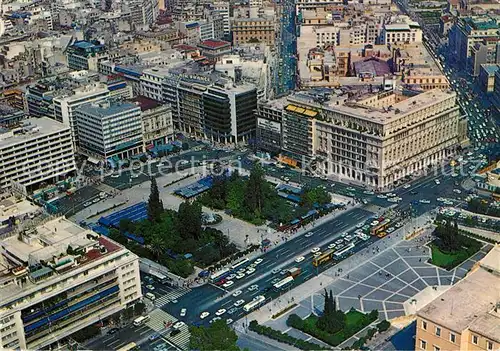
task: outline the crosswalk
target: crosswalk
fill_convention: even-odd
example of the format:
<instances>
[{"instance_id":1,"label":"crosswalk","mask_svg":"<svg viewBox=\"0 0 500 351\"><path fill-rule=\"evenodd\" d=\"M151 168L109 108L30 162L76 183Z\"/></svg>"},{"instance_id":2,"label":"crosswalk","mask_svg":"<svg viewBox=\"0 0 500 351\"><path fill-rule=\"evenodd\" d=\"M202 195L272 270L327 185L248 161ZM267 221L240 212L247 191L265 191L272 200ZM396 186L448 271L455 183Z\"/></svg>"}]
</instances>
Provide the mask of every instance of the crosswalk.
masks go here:
<instances>
[{"instance_id":1,"label":"crosswalk","mask_svg":"<svg viewBox=\"0 0 500 351\"><path fill-rule=\"evenodd\" d=\"M160 309L154 309L150 314L150 320L145 324L150 328L161 334L166 339L172 343L176 346L184 350L189 350L189 343L190 335L189 330L187 325L180 327L181 333L173 336L169 336L172 329L165 329L165 323L171 322L173 324L178 321L176 317Z\"/></svg>"},{"instance_id":2,"label":"crosswalk","mask_svg":"<svg viewBox=\"0 0 500 351\"><path fill-rule=\"evenodd\" d=\"M174 290L167 293L167 294L155 299L154 304L156 307L160 308L171 301L177 299L191 291L191 289L183 287L181 287Z\"/></svg>"}]
</instances>

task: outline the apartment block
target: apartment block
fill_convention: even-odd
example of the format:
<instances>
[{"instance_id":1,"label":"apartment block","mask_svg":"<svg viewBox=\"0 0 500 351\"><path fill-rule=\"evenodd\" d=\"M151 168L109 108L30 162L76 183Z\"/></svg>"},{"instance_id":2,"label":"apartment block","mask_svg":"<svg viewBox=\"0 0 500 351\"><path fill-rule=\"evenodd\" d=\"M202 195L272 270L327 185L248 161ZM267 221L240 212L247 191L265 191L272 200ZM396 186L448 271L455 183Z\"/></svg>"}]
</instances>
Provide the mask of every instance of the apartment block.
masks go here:
<instances>
[{"instance_id":1,"label":"apartment block","mask_svg":"<svg viewBox=\"0 0 500 351\"><path fill-rule=\"evenodd\" d=\"M98 160L117 159L129 159L133 156L144 152L144 147L142 133L141 108L135 104L130 102L114 101L109 99L101 101L83 105L75 110L75 119L77 126L79 138L79 151Z\"/></svg>"},{"instance_id":2,"label":"apartment block","mask_svg":"<svg viewBox=\"0 0 500 351\"><path fill-rule=\"evenodd\" d=\"M45 117L27 119L18 124L0 129L0 165L0 189L6 189L11 187L12 182L18 183L30 190L36 189L41 182L50 182L76 171L73 146L69 127Z\"/></svg>"},{"instance_id":3,"label":"apartment block","mask_svg":"<svg viewBox=\"0 0 500 351\"><path fill-rule=\"evenodd\" d=\"M256 112L257 122L256 141L259 149L275 154L279 154L282 149L282 133L283 107L283 99L268 101L262 101L258 103Z\"/></svg>"},{"instance_id":4,"label":"apartment block","mask_svg":"<svg viewBox=\"0 0 500 351\"><path fill-rule=\"evenodd\" d=\"M485 350L492 351L500 349L500 298L498 293L500 289L500 246L496 245L479 263L478 267L448 290L417 312L417 325L415 341L415 350L419 351L424 350L436 351L455 350Z\"/></svg>"},{"instance_id":5,"label":"apartment block","mask_svg":"<svg viewBox=\"0 0 500 351\"><path fill-rule=\"evenodd\" d=\"M397 16L384 23L382 28L381 33L380 43L385 45L389 44L398 43L421 43L423 34L418 22L412 21L409 17L405 16Z\"/></svg>"},{"instance_id":6,"label":"apartment block","mask_svg":"<svg viewBox=\"0 0 500 351\"><path fill-rule=\"evenodd\" d=\"M97 42L81 41L77 41L68 47L66 52L68 61L68 65L70 69L77 70L88 70L98 72L98 63L101 61L107 60L109 57L103 45Z\"/></svg>"},{"instance_id":7,"label":"apartment block","mask_svg":"<svg viewBox=\"0 0 500 351\"><path fill-rule=\"evenodd\" d=\"M0 290L0 349L24 349L37 350L48 348L82 328L100 321L135 303L142 296L140 281L138 257L115 242L88 229L82 228L63 217L44 222L34 228L4 239L0 243L0 278L2 282Z\"/></svg>"}]
</instances>

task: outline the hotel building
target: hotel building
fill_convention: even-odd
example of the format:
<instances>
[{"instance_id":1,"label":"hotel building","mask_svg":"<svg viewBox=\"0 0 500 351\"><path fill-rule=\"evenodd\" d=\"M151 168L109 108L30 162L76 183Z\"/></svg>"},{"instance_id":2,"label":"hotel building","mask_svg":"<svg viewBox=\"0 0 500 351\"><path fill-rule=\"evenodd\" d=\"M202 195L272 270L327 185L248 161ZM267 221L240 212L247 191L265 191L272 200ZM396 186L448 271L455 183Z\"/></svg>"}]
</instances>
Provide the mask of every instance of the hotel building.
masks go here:
<instances>
[{"instance_id":1,"label":"hotel building","mask_svg":"<svg viewBox=\"0 0 500 351\"><path fill-rule=\"evenodd\" d=\"M82 228L62 217L51 220L32 229L2 240L0 244L0 349L22 349L37 350L44 349L79 330L104 319L135 303L142 296L140 281L138 257L113 241L90 230Z\"/></svg>"}]
</instances>

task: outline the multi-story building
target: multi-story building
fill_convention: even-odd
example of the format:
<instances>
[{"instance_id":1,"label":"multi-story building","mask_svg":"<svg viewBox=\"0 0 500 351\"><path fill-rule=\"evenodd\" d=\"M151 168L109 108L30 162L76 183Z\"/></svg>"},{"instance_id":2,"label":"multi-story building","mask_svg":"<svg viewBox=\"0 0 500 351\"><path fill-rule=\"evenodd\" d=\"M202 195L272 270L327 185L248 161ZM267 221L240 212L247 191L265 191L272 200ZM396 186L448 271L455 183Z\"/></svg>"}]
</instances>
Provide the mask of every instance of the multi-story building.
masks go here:
<instances>
[{"instance_id":1,"label":"multi-story building","mask_svg":"<svg viewBox=\"0 0 500 351\"><path fill-rule=\"evenodd\" d=\"M500 70L500 64L483 64L480 68L480 72L478 78L478 83L483 92L488 93L493 93L495 89L495 76L496 72Z\"/></svg>"},{"instance_id":2,"label":"multi-story building","mask_svg":"<svg viewBox=\"0 0 500 351\"><path fill-rule=\"evenodd\" d=\"M140 96L131 100L129 100L139 106L141 110L142 132L144 145L144 149L148 149L159 145L163 145L174 139L174 133L172 117L172 110L170 104L163 104L157 101Z\"/></svg>"},{"instance_id":3,"label":"multi-story building","mask_svg":"<svg viewBox=\"0 0 500 351\"><path fill-rule=\"evenodd\" d=\"M275 154L279 154L282 149L282 131L283 105L283 100L273 100L271 101L264 101L258 102L256 113L257 120L256 143L259 149Z\"/></svg>"},{"instance_id":4,"label":"multi-story building","mask_svg":"<svg viewBox=\"0 0 500 351\"><path fill-rule=\"evenodd\" d=\"M0 188L5 189L10 187L12 182L20 183L29 190L34 189L42 182L52 182L75 171L76 169L73 146L69 127L47 118L28 119L17 125L11 126L7 129L0 129L0 154L4 156L0 160Z\"/></svg>"},{"instance_id":5,"label":"multi-story building","mask_svg":"<svg viewBox=\"0 0 500 351\"><path fill-rule=\"evenodd\" d=\"M7 238L0 242L0 275L2 283L0 290L0 349L45 349L85 327L101 321L133 304L142 296L140 281L138 257L115 242L88 229L83 228L62 217L45 222L32 229Z\"/></svg>"},{"instance_id":6,"label":"multi-story building","mask_svg":"<svg viewBox=\"0 0 500 351\"><path fill-rule=\"evenodd\" d=\"M481 42L475 43L471 50L471 56L470 60L471 62L472 76L478 76L480 72L481 65L486 64L500 64L500 28L499 30L499 35L495 38L486 38Z\"/></svg>"},{"instance_id":7,"label":"multi-story building","mask_svg":"<svg viewBox=\"0 0 500 351\"><path fill-rule=\"evenodd\" d=\"M478 264L477 268L417 312L415 344L415 350L466 350L500 350L500 299L499 295L500 287L500 246L496 245Z\"/></svg>"},{"instance_id":8,"label":"multi-story building","mask_svg":"<svg viewBox=\"0 0 500 351\"><path fill-rule=\"evenodd\" d=\"M68 47L66 51L68 63L69 68L75 70L88 70L98 72L98 62L106 60L109 58L104 46L97 42L81 41L77 41Z\"/></svg>"},{"instance_id":9,"label":"multi-story building","mask_svg":"<svg viewBox=\"0 0 500 351\"><path fill-rule=\"evenodd\" d=\"M222 18L223 33L225 38L228 38L230 34L230 4L227 2L215 2L211 5L212 13L215 14L220 15Z\"/></svg>"},{"instance_id":10,"label":"multi-story building","mask_svg":"<svg viewBox=\"0 0 500 351\"><path fill-rule=\"evenodd\" d=\"M141 95L154 100L159 101L163 101L163 96L162 87L165 80L169 75L169 70L164 68L154 67L156 68L147 69L143 70L140 78L141 90Z\"/></svg>"},{"instance_id":11,"label":"multi-story building","mask_svg":"<svg viewBox=\"0 0 500 351\"><path fill-rule=\"evenodd\" d=\"M223 56L231 53L231 43L226 41L218 40L206 40L201 42L198 46L200 48L201 54L211 61L211 62L215 62L220 61Z\"/></svg>"},{"instance_id":12,"label":"multi-story building","mask_svg":"<svg viewBox=\"0 0 500 351\"><path fill-rule=\"evenodd\" d=\"M57 90L51 85L46 84L42 81L32 85L27 86L25 95L27 104L28 114L33 117L54 116L54 110L53 97L57 94Z\"/></svg>"},{"instance_id":13,"label":"multi-story building","mask_svg":"<svg viewBox=\"0 0 500 351\"><path fill-rule=\"evenodd\" d=\"M142 129L141 108L132 102L114 101L111 99L101 101L82 105L75 110L75 119L77 126L79 138L79 151L98 160L119 159L129 159L133 156L144 152L144 147L142 135Z\"/></svg>"},{"instance_id":14,"label":"multi-story building","mask_svg":"<svg viewBox=\"0 0 500 351\"><path fill-rule=\"evenodd\" d=\"M233 45L236 46L247 43L264 43L271 46L275 44L276 26L275 20L271 18L236 18L232 20L231 26L231 30L233 37Z\"/></svg>"},{"instance_id":15,"label":"multi-story building","mask_svg":"<svg viewBox=\"0 0 500 351\"><path fill-rule=\"evenodd\" d=\"M435 89L409 97L393 91L374 93L364 93L356 98L347 98L347 94L342 96L308 95L300 94L289 97L283 111L282 122L282 131L283 139L282 154L293 161L294 166L312 166L321 174L333 176L379 189L386 189L412 173L423 171L431 165L439 163L455 152L456 147L466 140L466 121L461 120L454 92Z\"/></svg>"},{"instance_id":16,"label":"multi-story building","mask_svg":"<svg viewBox=\"0 0 500 351\"><path fill-rule=\"evenodd\" d=\"M493 18L486 16L472 18L472 17L459 18L449 31L449 58L463 68L470 72L473 72L474 65L471 59L473 48L477 43L489 43L489 40L493 40L498 39L500 24Z\"/></svg>"},{"instance_id":17,"label":"multi-story building","mask_svg":"<svg viewBox=\"0 0 500 351\"><path fill-rule=\"evenodd\" d=\"M7 126L10 126L18 124L25 118L25 112L22 110L13 107L4 103L0 102L0 128Z\"/></svg>"},{"instance_id":18,"label":"multi-story building","mask_svg":"<svg viewBox=\"0 0 500 351\"><path fill-rule=\"evenodd\" d=\"M130 18L132 23L137 29L141 28L149 28L156 20L159 14L159 2L156 0L130 0L128 4L130 9Z\"/></svg>"},{"instance_id":19,"label":"multi-story building","mask_svg":"<svg viewBox=\"0 0 500 351\"><path fill-rule=\"evenodd\" d=\"M381 33L380 43L384 45L396 43L422 43L422 31L418 22L413 21L406 16L397 16L399 17L392 18L389 22L385 23L382 28Z\"/></svg>"}]
</instances>

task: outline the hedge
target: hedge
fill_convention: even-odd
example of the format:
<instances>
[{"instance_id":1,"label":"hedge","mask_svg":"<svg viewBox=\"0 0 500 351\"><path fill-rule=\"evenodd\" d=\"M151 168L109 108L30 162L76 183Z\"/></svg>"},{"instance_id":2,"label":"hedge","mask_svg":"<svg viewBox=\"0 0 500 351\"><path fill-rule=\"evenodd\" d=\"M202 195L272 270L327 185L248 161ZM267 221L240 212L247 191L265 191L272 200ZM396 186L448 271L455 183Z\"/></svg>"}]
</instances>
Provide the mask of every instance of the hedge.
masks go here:
<instances>
[{"instance_id":1,"label":"hedge","mask_svg":"<svg viewBox=\"0 0 500 351\"><path fill-rule=\"evenodd\" d=\"M298 305L295 303L293 303L272 316L272 319L275 319L279 317L287 312L296 306Z\"/></svg>"},{"instance_id":2,"label":"hedge","mask_svg":"<svg viewBox=\"0 0 500 351\"><path fill-rule=\"evenodd\" d=\"M379 332L383 332L389 329L391 325L391 323L386 320L384 320L376 325L377 328Z\"/></svg>"},{"instance_id":3,"label":"hedge","mask_svg":"<svg viewBox=\"0 0 500 351\"><path fill-rule=\"evenodd\" d=\"M267 336L272 339L286 344L294 346L302 350L328 350L315 343L313 343L300 339L298 339L287 334L266 326L259 325L257 321L255 319L249 323L249 329L261 335Z\"/></svg>"},{"instance_id":4,"label":"hedge","mask_svg":"<svg viewBox=\"0 0 500 351\"><path fill-rule=\"evenodd\" d=\"M287 320L287 325L302 331L332 346L337 346L373 322L378 319L378 311L374 310L369 314L364 314L364 318L360 320L360 322L350 326L348 325L342 330L334 334L331 334L316 327L317 316L311 315L303 321L297 314L291 314ZM361 313L355 310L351 310L346 314L353 313Z\"/></svg>"}]
</instances>

